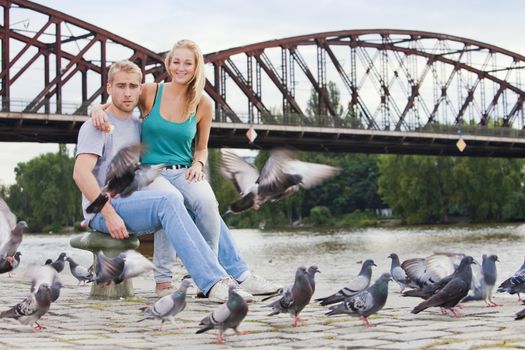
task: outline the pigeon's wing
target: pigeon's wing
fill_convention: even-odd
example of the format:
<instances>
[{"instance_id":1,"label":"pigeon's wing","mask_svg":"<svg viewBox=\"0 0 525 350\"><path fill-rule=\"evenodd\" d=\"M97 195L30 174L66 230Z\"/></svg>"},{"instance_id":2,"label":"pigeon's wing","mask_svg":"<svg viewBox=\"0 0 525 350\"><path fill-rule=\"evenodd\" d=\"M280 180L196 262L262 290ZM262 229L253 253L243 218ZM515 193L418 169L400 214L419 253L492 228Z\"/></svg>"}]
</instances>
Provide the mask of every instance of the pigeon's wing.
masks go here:
<instances>
[{"instance_id":1,"label":"pigeon's wing","mask_svg":"<svg viewBox=\"0 0 525 350\"><path fill-rule=\"evenodd\" d=\"M224 177L229 180L232 181L238 192L242 194L247 194L252 186L255 184L259 176L259 172L255 166L249 163L236 154L230 151L222 149L221 154L220 170Z\"/></svg>"},{"instance_id":2,"label":"pigeon's wing","mask_svg":"<svg viewBox=\"0 0 525 350\"><path fill-rule=\"evenodd\" d=\"M102 251L97 252L97 257L95 267L96 283L105 282L109 282L122 275L123 273L125 263L122 257L118 256L112 259L105 256Z\"/></svg>"},{"instance_id":3,"label":"pigeon's wing","mask_svg":"<svg viewBox=\"0 0 525 350\"><path fill-rule=\"evenodd\" d=\"M53 285L54 282L58 281L58 272L53 268L49 265L42 266L36 266L31 268L26 272L26 276L31 280L31 293L36 293L38 290L41 284L46 284L49 286Z\"/></svg>"},{"instance_id":4,"label":"pigeon's wing","mask_svg":"<svg viewBox=\"0 0 525 350\"><path fill-rule=\"evenodd\" d=\"M33 314L37 311L38 305L34 294L30 294L21 302L17 304L8 310L0 313L0 317L11 318L18 319L25 316L29 316Z\"/></svg>"},{"instance_id":5,"label":"pigeon's wing","mask_svg":"<svg viewBox=\"0 0 525 350\"><path fill-rule=\"evenodd\" d=\"M14 256L17 250L23 239L23 234L24 230L29 226L23 221L19 221L15 226L10 232L7 240L0 248L0 258L8 256Z\"/></svg>"},{"instance_id":6,"label":"pigeon's wing","mask_svg":"<svg viewBox=\"0 0 525 350\"><path fill-rule=\"evenodd\" d=\"M460 278L453 278L445 287L438 292L432 296L425 302L428 307L436 306L440 306L455 301L459 302L463 297L467 295L470 286L464 281Z\"/></svg>"},{"instance_id":7,"label":"pigeon's wing","mask_svg":"<svg viewBox=\"0 0 525 350\"><path fill-rule=\"evenodd\" d=\"M10 233L16 224L16 217L11 211L4 199L0 197L0 247L9 239Z\"/></svg>"},{"instance_id":8,"label":"pigeon's wing","mask_svg":"<svg viewBox=\"0 0 525 350\"><path fill-rule=\"evenodd\" d=\"M367 289L358 293L352 297L346 300L350 309L359 313L364 313L370 309L374 308L374 298L370 291Z\"/></svg>"},{"instance_id":9,"label":"pigeon's wing","mask_svg":"<svg viewBox=\"0 0 525 350\"><path fill-rule=\"evenodd\" d=\"M78 265L72 271L71 270L72 274L81 279L90 280L93 278L93 274L92 273L88 271L88 269L82 266Z\"/></svg>"},{"instance_id":10,"label":"pigeon's wing","mask_svg":"<svg viewBox=\"0 0 525 350\"><path fill-rule=\"evenodd\" d=\"M200 325L217 325L222 323L226 321L231 314L231 312L226 303L225 303L221 305L211 313L201 320Z\"/></svg>"},{"instance_id":11,"label":"pigeon's wing","mask_svg":"<svg viewBox=\"0 0 525 350\"><path fill-rule=\"evenodd\" d=\"M117 152L111 161L106 173L106 179L111 179L119 176L129 170L130 167L136 165L134 164L139 164L140 156L144 150L144 147L140 144L135 144L128 146L124 147Z\"/></svg>"},{"instance_id":12,"label":"pigeon's wing","mask_svg":"<svg viewBox=\"0 0 525 350\"><path fill-rule=\"evenodd\" d=\"M401 283L405 283L405 284L410 282L410 280L406 273L400 266L397 266L392 269L392 276L394 280Z\"/></svg>"},{"instance_id":13,"label":"pigeon's wing","mask_svg":"<svg viewBox=\"0 0 525 350\"><path fill-rule=\"evenodd\" d=\"M153 263L146 258L141 254L133 250L129 250L124 252L125 258L125 262L122 277L123 280L135 277L143 273L148 272L154 269Z\"/></svg>"},{"instance_id":14,"label":"pigeon's wing","mask_svg":"<svg viewBox=\"0 0 525 350\"><path fill-rule=\"evenodd\" d=\"M445 276L440 275L443 273L443 269L439 268L438 260L436 259L433 267L429 267L427 260L423 258L416 258L410 259L404 261L401 266L406 273L410 280L415 282L419 286L421 287L425 285L435 283ZM447 261L449 264L450 262L448 259Z\"/></svg>"},{"instance_id":15,"label":"pigeon's wing","mask_svg":"<svg viewBox=\"0 0 525 350\"><path fill-rule=\"evenodd\" d=\"M438 253L430 256L426 258L427 273L434 282L447 276L455 272L455 271L459 265L456 254L450 254Z\"/></svg>"},{"instance_id":16,"label":"pigeon's wing","mask_svg":"<svg viewBox=\"0 0 525 350\"><path fill-rule=\"evenodd\" d=\"M155 178L159 176L165 166L162 164L158 165L140 167L135 173L135 176L132 184L119 194L122 197L126 197L130 195L135 191L145 187L152 183L155 179Z\"/></svg>"},{"instance_id":17,"label":"pigeon's wing","mask_svg":"<svg viewBox=\"0 0 525 350\"><path fill-rule=\"evenodd\" d=\"M287 164L295 159L295 153L287 149L274 149L265 164L257 181L258 185L258 194L265 196L280 193L284 191L291 186L296 185L300 180L294 179L294 177L284 172Z\"/></svg>"},{"instance_id":18,"label":"pigeon's wing","mask_svg":"<svg viewBox=\"0 0 525 350\"><path fill-rule=\"evenodd\" d=\"M300 160L294 160L287 163L284 172L290 174L299 175L301 178L301 187L308 189L318 186L330 178L336 176L341 173L341 168L322 164L299 161Z\"/></svg>"},{"instance_id":19,"label":"pigeon's wing","mask_svg":"<svg viewBox=\"0 0 525 350\"><path fill-rule=\"evenodd\" d=\"M152 314L157 317L163 317L169 315L174 307L174 304L173 299L170 295L166 295L160 299L156 302L155 303L151 309Z\"/></svg>"}]
</instances>

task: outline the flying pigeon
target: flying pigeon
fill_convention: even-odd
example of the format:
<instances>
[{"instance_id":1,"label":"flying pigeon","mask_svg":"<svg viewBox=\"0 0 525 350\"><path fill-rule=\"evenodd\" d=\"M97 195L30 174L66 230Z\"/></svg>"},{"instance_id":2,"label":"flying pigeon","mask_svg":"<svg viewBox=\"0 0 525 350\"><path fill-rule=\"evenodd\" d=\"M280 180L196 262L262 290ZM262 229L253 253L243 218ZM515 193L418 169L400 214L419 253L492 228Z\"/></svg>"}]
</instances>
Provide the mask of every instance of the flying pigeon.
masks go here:
<instances>
[{"instance_id":1,"label":"flying pigeon","mask_svg":"<svg viewBox=\"0 0 525 350\"><path fill-rule=\"evenodd\" d=\"M14 256L18 248L22 241L23 237L23 233L28 227L25 221L19 221L14 227L11 231L6 241L1 244L0 249L0 259L4 259L12 263L14 259Z\"/></svg>"},{"instance_id":2,"label":"flying pigeon","mask_svg":"<svg viewBox=\"0 0 525 350\"><path fill-rule=\"evenodd\" d=\"M501 283L497 290L499 292L506 292L510 294L518 294L518 299L521 301L520 293L525 293L525 260L522 265L512 276Z\"/></svg>"},{"instance_id":3,"label":"flying pigeon","mask_svg":"<svg viewBox=\"0 0 525 350\"><path fill-rule=\"evenodd\" d=\"M9 240L11 230L14 228L17 222L16 217L2 197L0 197L0 247L2 247L5 242Z\"/></svg>"},{"instance_id":4,"label":"flying pigeon","mask_svg":"<svg viewBox=\"0 0 525 350\"><path fill-rule=\"evenodd\" d=\"M309 304L314 291L309 279L308 273L305 267L299 267L296 272L295 279L293 286L287 288L282 291L282 297L267 306L272 308L272 312L267 316L272 316L281 313L287 312L295 317L293 325L295 327L302 325L302 321L299 315L302 310Z\"/></svg>"},{"instance_id":5,"label":"flying pigeon","mask_svg":"<svg viewBox=\"0 0 525 350\"><path fill-rule=\"evenodd\" d=\"M70 270L72 275L79 281L78 284L82 283L83 281L85 285L88 282L92 282L94 279L93 273L89 272L86 268L76 263L71 257L67 257L66 259L69 263Z\"/></svg>"},{"instance_id":6,"label":"flying pigeon","mask_svg":"<svg viewBox=\"0 0 525 350\"><path fill-rule=\"evenodd\" d=\"M56 260L50 264L51 267L55 269L58 273L62 272L65 266L66 253L62 252Z\"/></svg>"},{"instance_id":7,"label":"flying pigeon","mask_svg":"<svg viewBox=\"0 0 525 350\"><path fill-rule=\"evenodd\" d=\"M470 256L463 257L455 275L444 287L425 301L416 306L412 311L412 313L416 314L430 307L442 307L451 311L454 317L460 317L460 315L453 309L469 292L472 280L472 273L471 264L474 264L474 259Z\"/></svg>"},{"instance_id":8,"label":"flying pigeon","mask_svg":"<svg viewBox=\"0 0 525 350\"><path fill-rule=\"evenodd\" d=\"M139 253L133 250L128 250L113 258L106 257L101 250L97 254L95 269L95 280L97 284L108 285L113 281L116 285L127 279L135 277L143 273L153 270L154 266L149 260Z\"/></svg>"},{"instance_id":9,"label":"flying pigeon","mask_svg":"<svg viewBox=\"0 0 525 350\"><path fill-rule=\"evenodd\" d=\"M348 314L356 316L359 315L361 319L367 327L372 327L376 326L368 322L368 317L371 315L376 313L384 307L388 296L388 283L391 279L391 275L388 273L384 273L377 279L373 285L346 299L342 303L329 307L330 311L325 314L329 316L340 314Z\"/></svg>"},{"instance_id":10,"label":"flying pigeon","mask_svg":"<svg viewBox=\"0 0 525 350\"><path fill-rule=\"evenodd\" d=\"M164 165L146 166L142 167L139 160L141 155L144 151L144 147L140 143L122 148L116 153L107 169L106 176L106 183L101 190L99 195L86 209L86 213L96 213L100 212L109 198L118 195L122 197L127 197L137 190L150 184L160 173L164 169Z\"/></svg>"},{"instance_id":11,"label":"flying pigeon","mask_svg":"<svg viewBox=\"0 0 525 350\"><path fill-rule=\"evenodd\" d=\"M372 272L372 266L377 266L372 259L368 259L363 262L360 272L357 277L353 279L344 287L334 294L327 297L321 298L316 299L316 301L320 301L320 305L328 305L340 302L347 298L352 296L363 290L369 286L371 278Z\"/></svg>"},{"instance_id":12,"label":"flying pigeon","mask_svg":"<svg viewBox=\"0 0 525 350\"><path fill-rule=\"evenodd\" d=\"M465 255L464 254L446 253L437 253L425 258L417 258L405 260L401 265L401 267L407 275L410 281L409 286L413 288L420 288L426 285L432 284L437 282L443 278L454 273L460 264L461 260Z\"/></svg>"},{"instance_id":13,"label":"flying pigeon","mask_svg":"<svg viewBox=\"0 0 525 350\"><path fill-rule=\"evenodd\" d=\"M55 283L55 282L59 281L58 272L50 265L44 265L42 266L38 266L31 269L27 272L27 276L31 279L31 293L35 293L39 288L40 284L45 284L51 288Z\"/></svg>"},{"instance_id":14,"label":"flying pigeon","mask_svg":"<svg viewBox=\"0 0 525 350\"><path fill-rule=\"evenodd\" d=\"M302 188L308 189L319 185L328 179L339 174L341 169L336 167L320 164L297 161L295 152L285 149L276 149L272 151L260 174L257 168L233 152L222 149L221 154L221 164L220 169L223 176L233 182L241 197L238 201L231 204L227 213L239 213L253 208L258 209L260 205L269 199L276 201L292 194Z\"/></svg>"},{"instance_id":15,"label":"flying pigeon","mask_svg":"<svg viewBox=\"0 0 525 350\"><path fill-rule=\"evenodd\" d=\"M32 330L35 332L46 327L38 323L38 320L49 310L51 302L51 292L49 286L46 284L41 284L35 294L32 293L21 302L9 309L0 313L0 318L12 318L18 320L21 324L28 325L37 324Z\"/></svg>"},{"instance_id":16,"label":"flying pigeon","mask_svg":"<svg viewBox=\"0 0 525 350\"><path fill-rule=\"evenodd\" d=\"M247 314L248 310L248 306L246 302L236 291L236 286L230 284L229 289L229 294L228 299L225 303L221 305L211 313L202 319L200 323L203 327L196 332L198 334L205 332L211 329L217 328L219 332L217 339L217 343L223 343L224 341L223 334L227 329L232 328L236 333L238 335L246 334L248 332L242 332L237 329Z\"/></svg>"},{"instance_id":17,"label":"flying pigeon","mask_svg":"<svg viewBox=\"0 0 525 350\"><path fill-rule=\"evenodd\" d=\"M182 281L179 289L173 293L165 296L158 300L154 305L141 308L144 313L144 318L136 322L140 322L146 319L161 319L161 324L159 330L162 331L164 322L168 320L172 322L175 326L174 316L183 311L186 306L186 293L191 284L188 279Z\"/></svg>"},{"instance_id":18,"label":"flying pigeon","mask_svg":"<svg viewBox=\"0 0 525 350\"><path fill-rule=\"evenodd\" d=\"M406 287L410 284L410 280L405 271L401 267L399 258L397 254L396 253L392 253L387 257L392 259L390 271L393 280L399 285L401 289L400 292L402 293Z\"/></svg>"},{"instance_id":19,"label":"flying pigeon","mask_svg":"<svg viewBox=\"0 0 525 350\"><path fill-rule=\"evenodd\" d=\"M12 261L4 258L0 259L0 274L8 272L8 276L12 278L13 272L19 265L20 261L21 252L16 252L14 256Z\"/></svg>"},{"instance_id":20,"label":"flying pigeon","mask_svg":"<svg viewBox=\"0 0 525 350\"><path fill-rule=\"evenodd\" d=\"M472 265L473 275L481 276L476 279L473 278L473 282L471 288L471 292L461 302L466 302L474 300L484 300L488 307L495 307L500 306L493 301L493 291L497 276L496 262L499 261L497 255L489 255L483 254L481 267L477 264Z\"/></svg>"}]
</instances>

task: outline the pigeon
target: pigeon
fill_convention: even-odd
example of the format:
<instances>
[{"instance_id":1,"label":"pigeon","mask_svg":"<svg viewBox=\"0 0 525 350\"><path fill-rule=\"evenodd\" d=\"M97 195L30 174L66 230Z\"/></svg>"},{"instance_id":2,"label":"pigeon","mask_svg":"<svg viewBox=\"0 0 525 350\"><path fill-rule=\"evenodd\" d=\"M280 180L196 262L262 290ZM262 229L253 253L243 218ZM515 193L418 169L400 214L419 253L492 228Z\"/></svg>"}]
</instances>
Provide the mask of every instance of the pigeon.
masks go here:
<instances>
[{"instance_id":1,"label":"pigeon","mask_svg":"<svg viewBox=\"0 0 525 350\"><path fill-rule=\"evenodd\" d=\"M112 197L119 195L122 197L127 197L137 190L147 186L156 178L165 167L163 164L151 166L141 166L140 161L140 157L146 148L140 144L134 144L121 149L116 153L107 169L106 176L106 182L97 198L86 208L86 213L96 213L100 212L108 200Z\"/></svg>"},{"instance_id":2,"label":"pigeon","mask_svg":"<svg viewBox=\"0 0 525 350\"><path fill-rule=\"evenodd\" d=\"M89 282L92 282L94 279L93 273L89 272L86 268L76 263L71 257L67 257L66 259L69 263L70 270L72 275L78 280L78 284L79 286L82 281L85 284Z\"/></svg>"},{"instance_id":3,"label":"pigeon","mask_svg":"<svg viewBox=\"0 0 525 350\"><path fill-rule=\"evenodd\" d=\"M477 264L472 265L473 275L479 275L480 277L476 279L473 278L471 289L471 293L464 298L461 302L466 302L474 300L484 300L488 307L493 307L502 306L495 303L492 295L497 276L496 261L499 261L497 255L489 255L483 254L481 266Z\"/></svg>"},{"instance_id":4,"label":"pigeon","mask_svg":"<svg viewBox=\"0 0 525 350\"><path fill-rule=\"evenodd\" d=\"M159 330L162 331L164 322L170 320L175 326L174 316L183 311L186 306L186 291L192 284L186 279L182 281L179 289L173 293L165 296L158 300L154 305L141 308L144 313L144 317L136 322L140 322L147 319L161 319L161 324Z\"/></svg>"},{"instance_id":5,"label":"pigeon","mask_svg":"<svg viewBox=\"0 0 525 350\"><path fill-rule=\"evenodd\" d=\"M50 264L48 264L58 272L58 273L62 272L65 266L65 260L67 256L65 252L62 252L56 260Z\"/></svg>"},{"instance_id":6,"label":"pigeon","mask_svg":"<svg viewBox=\"0 0 525 350\"><path fill-rule=\"evenodd\" d=\"M8 276L12 278L13 272L19 265L20 261L21 252L16 252L14 256L13 255L13 260L9 260L4 258L0 259L0 274L8 272Z\"/></svg>"},{"instance_id":7,"label":"pigeon","mask_svg":"<svg viewBox=\"0 0 525 350\"><path fill-rule=\"evenodd\" d=\"M42 266L38 266L31 269L27 272L27 277L31 279L31 293L35 293L38 289L41 284L45 284L51 287L56 282L59 280L58 273L54 268L49 265L44 265Z\"/></svg>"},{"instance_id":8,"label":"pigeon","mask_svg":"<svg viewBox=\"0 0 525 350\"><path fill-rule=\"evenodd\" d=\"M316 301L320 301L320 305L328 305L340 302L349 297L352 296L368 287L370 283L372 272L372 266L377 266L372 259L368 259L363 262L360 273L353 279L344 287L334 294L327 297L321 298L316 299Z\"/></svg>"},{"instance_id":9,"label":"pigeon","mask_svg":"<svg viewBox=\"0 0 525 350\"><path fill-rule=\"evenodd\" d=\"M302 188L309 189L319 185L328 179L339 174L341 170L340 168L321 164L303 162L296 159L296 153L290 150L280 148L272 151L260 174L257 168L233 152L226 150L221 150L221 161L220 170L222 175L233 183L240 194L241 198L229 206L227 213L240 213L252 208L257 209L267 200L277 201L292 194Z\"/></svg>"},{"instance_id":10,"label":"pigeon","mask_svg":"<svg viewBox=\"0 0 525 350\"><path fill-rule=\"evenodd\" d=\"M392 259L390 271L392 278L400 287L400 292L403 293L404 289L410 284L410 280L405 271L401 267L399 258L397 254L396 253L392 253L387 257Z\"/></svg>"},{"instance_id":11,"label":"pigeon","mask_svg":"<svg viewBox=\"0 0 525 350\"><path fill-rule=\"evenodd\" d=\"M23 237L23 233L28 227L25 221L19 221L10 232L8 238L0 247L0 259L5 259L12 262L14 258L13 258L18 248L22 241Z\"/></svg>"},{"instance_id":12,"label":"pigeon","mask_svg":"<svg viewBox=\"0 0 525 350\"><path fill-rule=\"evenodd\" d=\"M45 263L43 264L46 265L50 265L54 262L53 261L52 259L46 259Z\"/></svg>"},{"instance_id":13,"label":"pigeon","mask_svg":"<svg viewBox=\"0 0 525 350\"><path fill-rule=\"evenodd\" d=\"M154 266L149 260L139 253L133 250L128 250L113 258L106 257L102 251L99 251L96 256L95 273L95 280L97 284L108 285L113 281L116 285L127 279L135 277L143 273L153 270Z\"/></svg>"},{"instance_id":14,"label":"pigeon","mask_svg":"<svg viewBox=\"0 0 525 350\"><path fill-rule=\"evenodd\" d=\"M445 253L437 253L425 258L417 258L405 260L401 265L401 267L405 272L409 279L408 286L412 288L420 288L426 285L435 283L445 277L454 273L458 267L465 254Z\"/></svg>"},{"instance_id":15,"label":"pigeon","mask_svg":"<svg viewBox=\"0 0 525 350\"><path fill-rule=\"evenodd\" d=\"M356 316L359 315L366 327L372 327L376 326L367 321L369 316L376 313L383 308L387 300L388 294L388 282L391 281L391 275L388 273L384 273L377 279L373 285L346 299L342 303L329 307L330 311L325 314L329 316L340 314L348 314Z\"/></svg>"},{"instance_id":16,"label":"pigeon","mask_svg":"<svg viewBox=\"0 0 525 350\"><path fill-rule=\"evenodd\" d=\"M28 325L36 324L32 331L35 332L46 327L38 323L38 320L49 310L51 302L51 294L50 287L46 284L41 284L36 292L37 293L32 293L21 302L9 309L0 313L0 318L12 318L18 320L21 324Z\"/></svg>"},{"instance_id":17,"label":"pigeon","mask_svg":"<svg viewBox=\"0 0 525 350\"><path fill-rule=\"evenodd\" d=\"M307 273L310 284L312 288L312 295L315 291L315 273L321 273L321 272L316 265L313 265L308 268Z\"/></svg>"},{"instance_id":18,"label":"pigeon","mask_svg":"<svg viewBox=\"0 0 525 350\"><path fill-rule=\"evenodd\" d=\"M220 331L217 338L217 343L224 343L223 333L229 328L231 328L239 335L247 334L248 333L237 330L240 324L248 313L248 306L246 302L236 291L236 286L230 284L229 289L229 294L228 299L225 303L221 305L211 313L201 320L200 325L204 326L195 333L199 334L207 331L216 328Z\"/></svg>"},{"instance_id":19,"label":"pigeon","mask_svg":"<svg viewBox=\"0 0 525 350\"><path fill-rule=\"evenodd\" d=\"M402 296L407 297L419 297L426 300L435 294L448 284L448 282L455 276L456 272L441 279L437 282L432 284L427 284L422 287L402 292Z\"/></svg>"},{"instance_id":20,"label":"pigeon","mask_svg":"<svg viewBox=\"0 0 525 350\"><path fill-rule=\"evenodd\" d=\"M267 306L272 308L272 312L267 316L272 316L281 313L287 312L295 317L293 326L297 327L301 325L302 321L299 315L302 310L309 304L314 291L311 285L306 267L299 267L296 272L294 284L282 291L282 297Z\"/></svg>"},{"instance_id":21,"label":"pigeon","mask_svg":"<svg viewBox=\"0 0 525 350\"><path fill-rule=\"evenodd\" d=\"M516 320L520 320L524 318L525 318L525 309L522 310L516 314L515 319Z\"/></svg>"},{"instance_id":22,"label":"pigeon","mask_svg":"<svg viewBox=\"0 0 525 350\"><path fill-rule=\"evenodd\" d=\"M520 293L525 293L525 260L522 265L512 276L501 283L497 290L499 292L506 292L510 294L518 294L519 301L521 301Z\"/></svg>"},{"instance_id":23,"label":"pigeon","mask_svg":"<svg viewBox=\"0 0 525 350\"><path fill-rule=\"evenodd\" d=\"M425 301L416 306L412 311L412 313L416 314L430 307L435 307L437 306L442 307L451 311L454 317L460 317L460 315L453 309L469 292L472 280L472 270L470 265L474 263L474 259L470 256L463 257L455 275L444 287Z\"/></svg>"}]
</instances>

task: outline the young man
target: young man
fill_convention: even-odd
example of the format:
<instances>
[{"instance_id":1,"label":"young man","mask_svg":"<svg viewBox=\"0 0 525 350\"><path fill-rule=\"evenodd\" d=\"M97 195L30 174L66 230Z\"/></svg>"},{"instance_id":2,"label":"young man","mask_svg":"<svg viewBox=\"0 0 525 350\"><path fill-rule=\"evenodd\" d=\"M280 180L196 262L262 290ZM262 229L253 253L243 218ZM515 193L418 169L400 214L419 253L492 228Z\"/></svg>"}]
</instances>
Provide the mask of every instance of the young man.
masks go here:
<instances>
[{"instance_id":1,"label":"young man","mask_svg":"<svg viewBox=\"0 0 525 350\"><path fill-rule=\"evenodd\" d=\"M123 147L140 142L140 121L132 116L133 110L137 104L141 89L142 74L138 66L128 61L113 63L109 70L107 89L112 101L106 111L110 122L114 127L113 133L106 133L95 129L91 121L85 122L79 131L76 158L73 177L83 196L83 205L85 221L92 229L110 234L113 238L120 239L128 237L129 232L138 234L151 232L163 228L167 237L196 284L208 297L211 301L222 302L228 298L228 285L236 282L230 275L237 279L251 279L245 285L260 289L266 287L268 294L277 288L263 279L252 277L245 262L241 259L229 231L222 240L223 248L219 248L219 259L213 252L205 241L186 210L179 194L173 191L144 190L135 192L129 197L111 199L98 214L86 214L85 209L98 195L105 180L106 170L114 155ZM240 294L247 300L252 300L252 294L240 288ZM224 262L222 267L219 261Z\"/></svg>"}]
</instances>

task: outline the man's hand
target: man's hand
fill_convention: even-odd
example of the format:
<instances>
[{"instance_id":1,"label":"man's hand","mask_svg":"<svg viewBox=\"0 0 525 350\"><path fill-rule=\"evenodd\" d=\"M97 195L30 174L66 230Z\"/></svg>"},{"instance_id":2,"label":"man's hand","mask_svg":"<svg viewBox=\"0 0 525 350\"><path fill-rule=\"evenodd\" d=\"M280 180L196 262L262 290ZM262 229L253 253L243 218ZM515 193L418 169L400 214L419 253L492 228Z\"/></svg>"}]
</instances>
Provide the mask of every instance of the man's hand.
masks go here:
<instances>
[{"instance_id":1,"label":"man's hand","mask_svg":"<svg viewBox=\"0 0 525 350\"><path fill-rule=\"evenodd\" d=\"M117 239L121 239L128 238L129 234L126 227L124 222L122 219L110 205L109 203L104 206L104 208L102 211L102 215L105 217L106 225L112 238Z\"/></svg>"}]
</instances>

